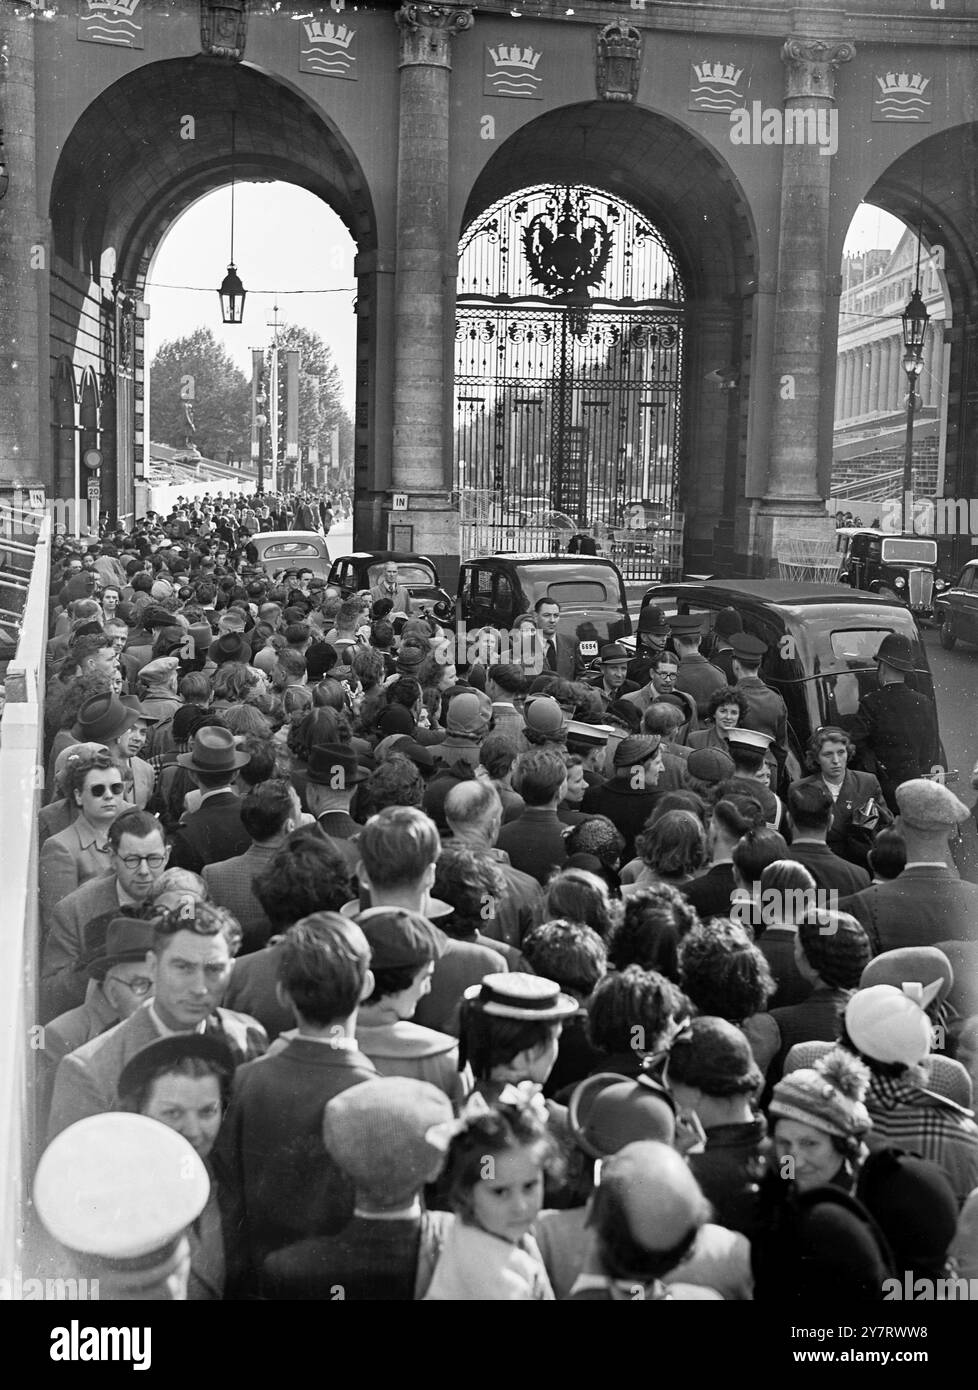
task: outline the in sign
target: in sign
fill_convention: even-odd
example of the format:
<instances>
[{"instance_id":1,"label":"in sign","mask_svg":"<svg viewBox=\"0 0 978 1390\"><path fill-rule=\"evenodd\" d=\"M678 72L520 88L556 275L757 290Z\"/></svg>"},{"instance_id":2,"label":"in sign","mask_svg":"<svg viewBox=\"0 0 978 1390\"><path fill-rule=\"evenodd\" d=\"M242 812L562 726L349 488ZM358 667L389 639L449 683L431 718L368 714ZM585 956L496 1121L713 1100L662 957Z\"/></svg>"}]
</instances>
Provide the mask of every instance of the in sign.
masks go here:
<instances>
[{"instance_id":1,"label":"in sign","mask_svg":"<svg viewBox=\"0 0 978 1390\"><path fill-rule=\"evenodd\" d=\"M408 495L401 493L394 493L392 496L392 510L404 511L408 509Z\"/></svg>"}]
</instances>

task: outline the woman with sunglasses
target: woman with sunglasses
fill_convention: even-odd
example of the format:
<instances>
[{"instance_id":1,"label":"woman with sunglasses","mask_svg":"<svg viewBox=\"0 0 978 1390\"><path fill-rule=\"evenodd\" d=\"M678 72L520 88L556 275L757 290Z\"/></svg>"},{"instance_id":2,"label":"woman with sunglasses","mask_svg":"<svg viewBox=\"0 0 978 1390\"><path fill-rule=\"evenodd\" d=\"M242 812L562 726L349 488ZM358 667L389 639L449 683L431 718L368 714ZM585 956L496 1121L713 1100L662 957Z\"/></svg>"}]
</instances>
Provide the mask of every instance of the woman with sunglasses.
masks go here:
<instances>
[{"instance_id":1,"label":"woman with sunglasses","mask_svg":"<svg viewBox=\"0 0 978 1390\"><path fill-rule=\"evenodd\" d=\"M77 817L67 828L46 840L41 851L39 876L42 929L49 929L54 910L62 900L87 880L108 872L111 866L108 833L109 826L125 806L123 776L117 762L105 749L93 754L69 754L63 779L67 801L78 809Z\"/></svg>"}]
</instances>

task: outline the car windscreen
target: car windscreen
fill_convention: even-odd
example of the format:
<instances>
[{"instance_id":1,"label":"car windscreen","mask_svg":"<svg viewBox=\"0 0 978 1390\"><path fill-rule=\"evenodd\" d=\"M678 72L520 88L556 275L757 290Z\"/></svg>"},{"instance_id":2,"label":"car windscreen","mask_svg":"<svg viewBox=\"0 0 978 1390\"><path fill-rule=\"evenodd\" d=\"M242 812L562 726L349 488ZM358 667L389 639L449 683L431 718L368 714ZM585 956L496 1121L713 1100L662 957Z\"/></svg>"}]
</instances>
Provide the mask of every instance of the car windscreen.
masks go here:
<instances>
[{"instance_id":1,"label":"car windscreen","mask_svg":"<svg viewBox=\"0 0 978 1390\"><path fill-rule=\"evenodd\" d=\"M399 562L397 566L398 570L398 583L410 587L434 586L436 582L433 571L423 564L414 562ZM385 567L384 563L368 567L369 587L374 587L383 582L383 578Z\"/></svg>"},{"instance_id":2,"label":"car windscreen","mask_svg":"<svg viewBox=\"0 0 978 1390\"><path fill-rule=\"evenodd\" d=\"M884 563L899 564L920 564L935 565L937 561L937 543L933 540L922 538L899 538L885 538L882 543L882 559Z\"/></svg>"},{"instance_id":3,"label":"car windscreen","mask_svg":"<svg viewBox=\"0 0 978 1390\"><path fill-rule=\"evenodd\" d=\"M313 543L296 541L284 541L270 544L263 548L262 555L264 560L280 558L293 560L306 557L313 558L318 558L322 556L322 550Z\"/></svg>"}]
</instances>

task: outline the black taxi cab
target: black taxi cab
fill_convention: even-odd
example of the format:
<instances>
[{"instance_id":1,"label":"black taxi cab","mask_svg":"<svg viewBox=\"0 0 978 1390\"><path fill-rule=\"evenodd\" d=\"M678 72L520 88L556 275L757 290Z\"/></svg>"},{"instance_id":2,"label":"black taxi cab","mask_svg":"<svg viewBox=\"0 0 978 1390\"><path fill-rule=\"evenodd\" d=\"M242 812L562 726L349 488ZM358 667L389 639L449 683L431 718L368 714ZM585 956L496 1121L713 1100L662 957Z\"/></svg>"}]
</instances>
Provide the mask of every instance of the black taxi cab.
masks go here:
<instances>
[{"instance_id":1,"label":"black taxi cab","mask_svg":"<svg viewBox=\"0 0 978 1390\"><path fill-rule=\"evenodd\" d=\"M841 723L857 712L861 699L878 686L875 654L888 633L898 632L910 641L914 662L913 688L928 698L934 709L933 745L941 749L932 677L925 648L910 610L895 599L863 593L840 585L781 581L713 580L655 585L643 595L642 608L654 603L667 616L690 613L702 617L704 638L701 649L709 656L717 612L733 607L741 617L744 630L763 640L768 648L759 672L762 680L781 694L788 712L788 775L793 779L806 773L804 754L811 735L818 727ZM946 769L946 759L941 751L940 765Z\"/></svg>"},{"instance_id":2,"label":"black taxi cab","mask_svg":"<svg viewBox=\"0 0 978 1390\"><path fill-rule=\"evenodd\" d=\"M441 585L436 567L428 556L416 553L386 550L357 551L337 557L329 570L328 582L339 587L344 598L357 592L372 589L381 583L386 566L391 562L397 565L399 583L408 589L416 611L431 609L446 620L450 619L452 604L450 596Z\"/></svg>"},{"instance_id":3,"label":"black taxi cab","mask_svg":"<svg viewBox=\"0 0 978 1390\"><path fill-rule=\"evenodd\" d=\"M583 663L587 664L597 657L600 647L632 633L625 583L617 566L608 558L587 556L505 552L466 560L460 568L456 601L456 621L460 635L490 628L500 633L512 631L517 617L533 611L537 602L545 597L560 604L557 633L571 638Z\"/></svg>"},{"instance_id":4,"label":"black taxi cab","mask_svg":"<svg viewBox=\"0 0 978 1390\"><path fill-rule=\"evenodd\" d=\"M838 581L853 588L895 599L904 604L920 620L930 619L934 612L934 596L947 586L937 570L938 558L937 542L931 537L883 531L876 528L840 528L837 532L839 555Z\"/></svg>"}]
</instances>

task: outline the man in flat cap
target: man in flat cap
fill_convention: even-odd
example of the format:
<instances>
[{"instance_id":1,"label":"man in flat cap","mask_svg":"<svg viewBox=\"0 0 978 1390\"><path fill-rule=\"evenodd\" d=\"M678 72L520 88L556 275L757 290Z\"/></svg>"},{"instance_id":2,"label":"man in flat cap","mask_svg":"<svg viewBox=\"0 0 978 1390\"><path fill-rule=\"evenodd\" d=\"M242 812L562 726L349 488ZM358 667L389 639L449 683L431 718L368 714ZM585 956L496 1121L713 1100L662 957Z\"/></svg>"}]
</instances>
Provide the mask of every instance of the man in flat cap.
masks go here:
<instances>
[{"instance_id":1,"label":"man in flat cap","mask_svg":"<svg viewBox=\"0 0 978 1390\"><path fill-rule=\"evenodd\" d=\"M868 933L876 954L906 946L934 945L951 940L978 942L978 886L961 880L951 861L950 840L971 812L944 784L928 778L914 778L900 784L895 795L899 814L893 827L904 837L907 859L905 868L895 879L871 886L840 902L840 908L858 918Z\"/></svg>"},{"instance_id":2,"label":"man in flat cap","mask_svg":"<svg viewBox=\"0 0 978 1390\"><path fill-rule=\"evenodd\" d=\"M673 641L679 660L677 676L677 687L693 696L696 702L699 719L706 718L710 697L714 691L725 686L727 682L725 674L705 658L700 651L703 619L697 615L679 614L669 620Z\"/></svg>"},{"instance_id":3,"label":"man in flat cap","mask_svg":"<svg viewBox=\"0 0 978 1390\"><path fill-rule=\"evenodd\" d=\"M906 681L915 671L914 651L909 638L900 633L888 633L876 653L879 688L870 692L861 701L856 715L842 721L857 744L856 763L866 771L875 772L891 810L897 811L896 789L903 781L919 778L942 761L937 735L938 724L934 702L911 688Z\"/></svg>"}]
</instances>

